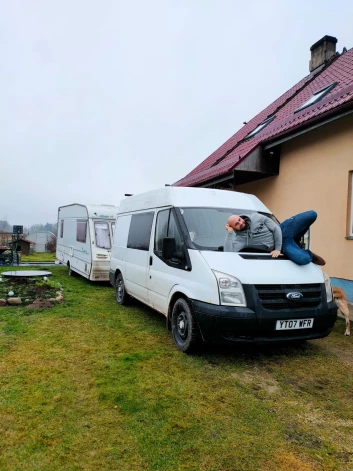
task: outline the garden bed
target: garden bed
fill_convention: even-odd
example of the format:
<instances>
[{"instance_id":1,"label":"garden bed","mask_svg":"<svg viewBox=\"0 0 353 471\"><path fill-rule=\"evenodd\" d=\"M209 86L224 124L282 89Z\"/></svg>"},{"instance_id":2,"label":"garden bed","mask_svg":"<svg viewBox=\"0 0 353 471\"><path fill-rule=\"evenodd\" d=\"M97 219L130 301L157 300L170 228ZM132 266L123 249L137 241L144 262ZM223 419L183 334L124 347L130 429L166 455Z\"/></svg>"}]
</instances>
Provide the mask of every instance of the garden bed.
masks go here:
<instances>
[{"instance_id":1,"label":"garden bed","mask_svg":"<svg viewBox=\"0 0 353 471\"><path fill-rule=\"evenodd\" d=\"M61 284L48 279L46 280L35 278L22 277L4 278L4 276L0 282L0 306L26 304L30 307L52 307L54 303L63 301L63 297L62 293L63 289Z\"/></svg>"}]
</instances>

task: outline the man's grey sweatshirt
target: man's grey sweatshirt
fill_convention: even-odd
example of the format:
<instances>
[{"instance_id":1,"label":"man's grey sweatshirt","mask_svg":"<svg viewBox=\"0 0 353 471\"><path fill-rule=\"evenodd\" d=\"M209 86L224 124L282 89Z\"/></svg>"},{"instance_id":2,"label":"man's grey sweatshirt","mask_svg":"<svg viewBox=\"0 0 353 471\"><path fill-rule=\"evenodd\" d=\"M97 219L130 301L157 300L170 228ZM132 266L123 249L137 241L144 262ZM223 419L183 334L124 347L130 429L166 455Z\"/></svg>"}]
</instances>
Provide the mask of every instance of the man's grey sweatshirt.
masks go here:
<instances>
[{"instance_id":1,"label":"man's grey sweatshirt","mask_svg":"<svg viewBox=\"0 0 353 471\"><path fill-rule=\"evenodd\" d=\"M253 214L240 216L247 222L247 228L241 231L227 232L224 247L224 252L237 252L247 247L268 251L277 250L281 250L282 244L282 234L280 226L271 219L263 215L256 213Z\"/></svg>"}]
</instances>

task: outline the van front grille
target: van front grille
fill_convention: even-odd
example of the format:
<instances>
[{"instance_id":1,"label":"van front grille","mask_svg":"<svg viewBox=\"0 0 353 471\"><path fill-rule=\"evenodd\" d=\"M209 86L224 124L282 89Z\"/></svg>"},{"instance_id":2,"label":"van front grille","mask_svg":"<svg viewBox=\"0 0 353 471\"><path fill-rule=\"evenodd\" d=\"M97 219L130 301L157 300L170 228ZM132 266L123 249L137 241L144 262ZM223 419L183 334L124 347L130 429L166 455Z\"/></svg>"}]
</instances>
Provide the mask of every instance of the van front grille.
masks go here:
<instances>
[{"instance_id":1,"label":"van front grille","mask_svg":"<svg viewBox=\"0 0 353 471\"><path fill-rule=\"evenodd\" d=\"M273 310L286 310L316 308L321 304L321 295L322 293L321 284L316 284L267 285L255 285L258 296L264 309ZM287 295L290 293L300 293L302 297L295 299L288 299Z\"/></svg>"}]
</instances>

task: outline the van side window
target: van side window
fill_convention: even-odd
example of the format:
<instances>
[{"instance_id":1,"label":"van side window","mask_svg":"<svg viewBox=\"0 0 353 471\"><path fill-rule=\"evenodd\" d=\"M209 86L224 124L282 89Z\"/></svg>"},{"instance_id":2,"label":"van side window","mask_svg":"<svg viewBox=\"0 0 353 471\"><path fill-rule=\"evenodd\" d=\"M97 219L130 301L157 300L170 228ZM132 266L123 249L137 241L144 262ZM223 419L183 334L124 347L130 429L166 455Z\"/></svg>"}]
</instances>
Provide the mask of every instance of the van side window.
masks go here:
<instances>
[{"instance_id":1,"label":"van side window","mask_svg":"<svg viewBox=\"0 0 353 471\"><path fill-rule=\"evenodd\" d=\"M95 230L95 238L96 246L102 248L109 249L111 248L111 244L109 227L108 222L99 221L98 223L97 220L94 224Z\"/></svg>"},{"instance_id":2,"label":"van side window","mask_svg":"<svg viewBox=\"0 0 353 471\"><path fill-rule=\"evenodd\" d=\"M168 237L172 237L175 238L176 242L176 250L177 252L181 252L183 250L182 239L181 235L176 222L175 217L172 211L171 212L169 221L168 232Z\"/></svg>"},{"instance_id":3,"label":"van side window","mask_svg":"<svg viewBox=\"0 0 353 471\"><path fill-rule=\"evenodd\" d=\"M146 212L132 215L128 237L127 248L149 251L149 246L152 226L154 214L153 212Z\"/></svg>"},{"instance_id":4,"label":"van side window","mask_svg":"<svg viewBox=\"0 0 353 471\"><path fill-rule=\"evenodd\" d=\"M87 220L78 220L77 223L77 230L76 239L79 243L80 242L86 243L87 225Z\"/></svg>"},{"instance_id":5,"label":"van side window","mask_svg":"<svg viewBox=\"0 0 353 471\"><path fill-rule=\"evenodd\" d=\"M182 238L177 225L174 214L171 210L163 210L158 213L157 218L156 224L155 239L155 250L160 256L162 252L162 246L163 238L168 237L175 238L176 242L176 251L181 252L182 250Z\"/></svg>"},{"instance_id":6,"label":"van side window","mask_svg":"<svg viewBox=\"0 0 353 471\"><path fill-rule=\"evenodd\" d=\"M168 237L168 225L169 219L170 209L166 210L163 210L158 213L157 217L155 235L155 240L154 247L157 252L161 254L162 252L162 244L163 238Z\"/></svg>"},{"instance_id":7,"label":"van side window","mask_svg":"<svg viewBox=\"0 0 353 471\"><path fill-rule=\"evenodd\" d=\"M64 220L61 220L60 231L60 238L63 238L64 226Z\"/></svg>"}]
</instances>

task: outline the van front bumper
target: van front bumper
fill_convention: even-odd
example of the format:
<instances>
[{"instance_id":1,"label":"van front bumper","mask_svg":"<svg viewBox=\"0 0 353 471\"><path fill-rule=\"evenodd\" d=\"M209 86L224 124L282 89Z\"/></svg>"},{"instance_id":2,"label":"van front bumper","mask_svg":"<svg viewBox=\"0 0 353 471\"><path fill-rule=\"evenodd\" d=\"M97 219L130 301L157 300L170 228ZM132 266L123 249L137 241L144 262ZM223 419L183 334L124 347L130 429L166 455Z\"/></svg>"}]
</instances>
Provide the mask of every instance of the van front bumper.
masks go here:
<instances>
[{"instance_id":1,"label":"van front bumper","mask_svg":"<svg viewBox=\"0 0 353 471\"><path fill-rule=\"evenodd\" d=\"M307 340L321 338L329 335L337 318L337 308L334 302L327 303L319 308L313 309L309 309L274 311L265 310L258 306L254 309L243 307L234 307L214 305L194 300L191 300L192 306L196 316L203 340L208 342L225 343L233 343L237 342L248 343L256 343L279 342L301 340ZM314 318L313 328L308 329L282 330L276 330L276 320L303 319L308 318Z\"/></svg>"}]
</instances>

